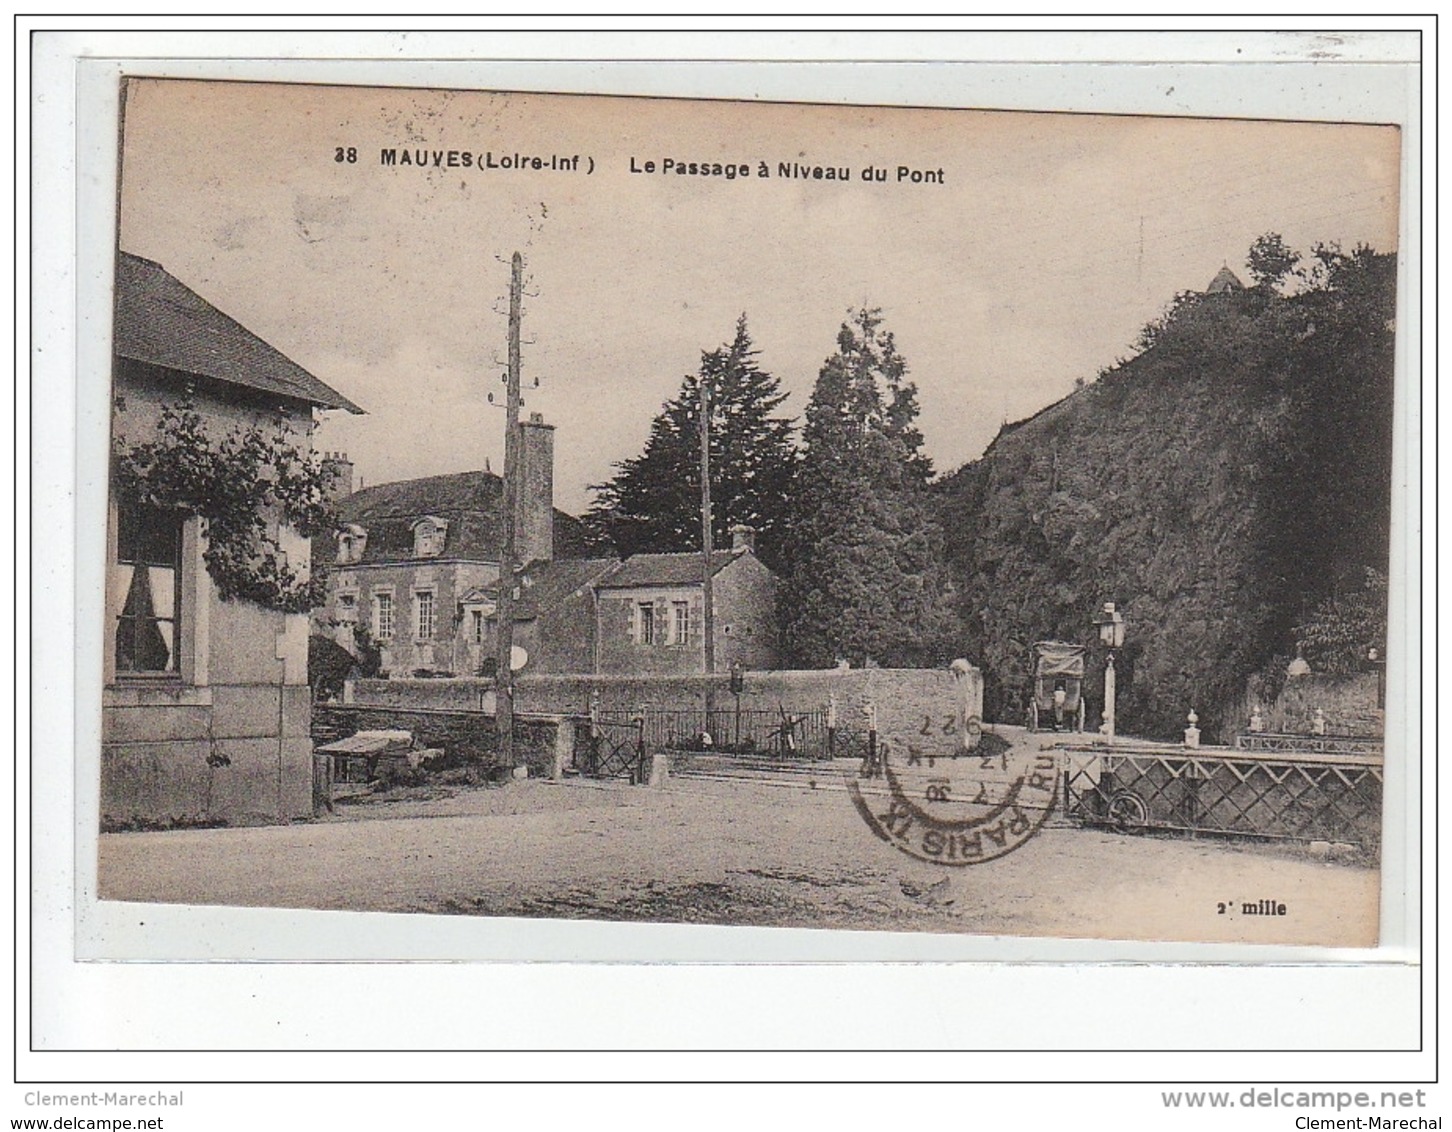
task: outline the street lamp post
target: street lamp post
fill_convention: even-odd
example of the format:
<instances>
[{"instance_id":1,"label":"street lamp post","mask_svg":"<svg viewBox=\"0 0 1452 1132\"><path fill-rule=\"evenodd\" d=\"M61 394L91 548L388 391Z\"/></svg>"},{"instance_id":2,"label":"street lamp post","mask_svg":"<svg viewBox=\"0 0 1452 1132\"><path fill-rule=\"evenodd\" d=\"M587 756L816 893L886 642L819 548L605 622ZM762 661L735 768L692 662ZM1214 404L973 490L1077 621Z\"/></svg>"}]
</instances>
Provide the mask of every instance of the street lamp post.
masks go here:
<instances>
[{"instance_id":1,"label":"street lamp post","mask_svg":"<svg viewBox=\"0 0 1452 1132\"><path fill-rule=\"evenodd\" d=\"M1115 735L1115 708L1116 686L1115 659L1116 651L1123 646L1125 627L1124 618L1116 611L1115 602L1105 602L1101 614L1095 619L1101 642L1108 646L1104 683L1103 729L1108 742L1113 742Z\"/></svg>"}]
</instances>

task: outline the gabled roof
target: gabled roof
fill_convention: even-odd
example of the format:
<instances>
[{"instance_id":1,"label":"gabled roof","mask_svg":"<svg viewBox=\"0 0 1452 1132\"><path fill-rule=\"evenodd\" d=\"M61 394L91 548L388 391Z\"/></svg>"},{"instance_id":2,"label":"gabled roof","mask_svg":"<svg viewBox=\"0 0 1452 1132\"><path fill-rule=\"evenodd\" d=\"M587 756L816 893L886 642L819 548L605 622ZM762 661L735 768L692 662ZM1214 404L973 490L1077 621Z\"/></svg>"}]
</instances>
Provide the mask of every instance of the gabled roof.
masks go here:
<instances>
[{"instance_id":1,"label":"gabled roof","mask_svg":"<svg viewBox=\"0 0 1452 1132\"><path fill-rule=\"evenodd\" d=\"M122 251L117 259L114 349L116 356L302 401L325 408L338 408L361 414L363 410L187 287L154 261Z\"/></svg>"},{"instance_id":2,"label":"gabled roof","mask_svg":"<svg viewBox=\"0 0 1452 1132\"><path fill-rule=\"evenodd\" d=\"M681 553L637 554L624 561L619 569L596 584L599 589L649 586L682 585L700 584L702 580L702 554L693 552ZM743 550L717 550L712 553L712 572L713 576L739 558L749 555L750 551Z\"/></svg>"},{"instance_id":3,"label":"gabled roof","mask_svg":"<svg viewBox=\"0 0 1452 1132\"><path fill-rule=\"evenodd\" d=\"M620 562L613 558L586 558L532 563L520 572L519 597L514 607L516 619L529 619L554 609L582 590L588 588L620 566ZM463 598L466 602L481 598L493 602L498 595L498 581L471 591Z\"/></svg>"},{"instance_id":4,"label":"gabled roof","mask_svg":"<svg viewBox=\"0 0 1452 1132\"><path fill-rule=\"evenodd\" d=\"M496 563L499 559L502 480L492 472L470 471L376 485L357 491L336 503L339 523L359 525L367 531L367 542L359 565L404 561L431 561L414 557L414 524L423 516L435 516L449 522L443 550L435 559ZM554 513L554 552L557 559L582 558L599 549L581 521L555 508ZM314 539L314 556L331 563L337 551L332 540Z\"/></svg>"},{"instance_id":5,"label":"gabled roof","mask_svg":"<svg viewBox=\"0 0 1452 1132\"><path fill-rule=\"evenodd\" d=\"M1245 290L1244 284L1226 264L1213 278L1206 290L1206 294L1218 294Z\"/></svg>"},{"instance_id":6,"label":"gabled roof","mask_svg":"<svg viewBox=\"0 0 1452 1132\"><path fill-rule=\"evenodd\" d=\"M524 570L523 577L529 583L521 587L521 606L533 612L547 611L554 608L581 590L596 583L620 566L619 560L612 558L588 558L590 559L559 560L531 565Z\"/></svg>"}]
</instances>

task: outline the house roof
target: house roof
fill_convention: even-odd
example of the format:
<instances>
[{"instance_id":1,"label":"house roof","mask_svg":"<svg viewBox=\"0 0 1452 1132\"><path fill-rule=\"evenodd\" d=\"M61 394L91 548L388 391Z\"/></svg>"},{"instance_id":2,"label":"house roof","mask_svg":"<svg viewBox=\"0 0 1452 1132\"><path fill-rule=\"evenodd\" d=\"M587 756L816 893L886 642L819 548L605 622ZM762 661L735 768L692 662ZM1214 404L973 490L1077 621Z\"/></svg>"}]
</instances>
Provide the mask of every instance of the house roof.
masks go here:
<instances>
[{"instance_id":1,"label":"house roof","mask_svg":"<svg viewBox=\"0 0 1452 1132\"><path fill-rule=\"evenodd\" d=\"M1207 294L1218 294L1236 291L1243 291L1245 287L1241 280L1225 265L1212 279L1206 290Z\"/></svg>"},{"instance_id":2,"label":"house roof","mask_svg":"<svg viewBox=\"0 0 1452 1132\"><path fill-rule=\"evenodd\" d=\"M471 471L375 485L355 492L336 503L336 513L341 524L355 524L366 529L367 538L361 564L414 560L414 523L423 516L434 516L448 521L444 547L436 558L486 562L499 561L502 480L491 472ZM554 513L554 554L559 559L581 559L599 548L581 521L555 508ZM314 540L314 555L324 561L333 562L337 547L328 540Z\"/></svg>"},{"instance_id":3,"label":"house roof","mask_svg":"<svg viewBox=\"0 0 1452 1132\"><path fill-rule=\"evenodd\" d=\"M617 570L597 584L598 589L646 586L700 584L702 580L702 554L691 553L638 554L626 559ZM717 550L712 553L712 572L713 576L739 558L751 552L743 550Z\"/></svg>"},{"instance_id":4,"label":"house roof","mask_svg":"<svg viewBox=\"0 0 1452 1132\"><path fill-rule=\"evenodd\" d=\"M596 582L621 566L619 560L611 558L588 558L590 559L559 560L531 565L522 574L529 584L521 586L521 608L536 613L554 608L582 589Z\"/></svg>"},{"instance_id":5,"label":"house roof","mask_svg":"<svg viewBox=\"0 0 1452 1132\"><path fill-rule=\"evenodd\" d=\"M612 558L583 558L532 563L520 572L520 595L514 607L517 620L527 620L554 609L583 589L598 583L600 579L619 567L619 560ZM478 594L493 602L498 592L498 580L465 594L465 602Z\"/></svg>"},{"instance_id":6,"label":"house roof","mask_svg":"<svg viewBox=\"0 0 1452 1132\"><path fill-rule=\"evenodd\" d=\"M363 410L197 294L154 261L122 251L117 260L114 350L117 356L303 401L325 408L338 408L361 414Z\"/></svg>"}]
</instances>

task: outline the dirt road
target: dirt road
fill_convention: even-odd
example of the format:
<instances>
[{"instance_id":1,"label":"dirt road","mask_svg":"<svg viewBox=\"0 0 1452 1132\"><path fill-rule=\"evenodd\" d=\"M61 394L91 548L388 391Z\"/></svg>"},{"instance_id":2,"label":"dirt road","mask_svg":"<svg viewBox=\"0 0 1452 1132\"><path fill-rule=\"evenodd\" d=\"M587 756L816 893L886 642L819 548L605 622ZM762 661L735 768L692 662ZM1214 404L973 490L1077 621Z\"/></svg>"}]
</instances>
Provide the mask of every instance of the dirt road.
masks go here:
<instances>
[{"instance_id":1,"label":"dirt road","mask_svg":"<svg viewBox=\"0 0 1452 1132\"><path fill-rule=\"evenodd\" d=\"M429 801L349 807L321 821L279 827L112 834L100 838L99 881L102 899L174 903L949 932L988 934L1362 946L1375 944L1378 874L1372 869L1313 860L1293 851L1204 840L1174 840L1050 826L1006 858L953 870L914 860L870 833L839 783L782 786L750 781L671 781L664 789L533 780ZM1246 916L1240 903L1267 900L1286 905L1284 916Z\"/></svg>"}]
</instances>

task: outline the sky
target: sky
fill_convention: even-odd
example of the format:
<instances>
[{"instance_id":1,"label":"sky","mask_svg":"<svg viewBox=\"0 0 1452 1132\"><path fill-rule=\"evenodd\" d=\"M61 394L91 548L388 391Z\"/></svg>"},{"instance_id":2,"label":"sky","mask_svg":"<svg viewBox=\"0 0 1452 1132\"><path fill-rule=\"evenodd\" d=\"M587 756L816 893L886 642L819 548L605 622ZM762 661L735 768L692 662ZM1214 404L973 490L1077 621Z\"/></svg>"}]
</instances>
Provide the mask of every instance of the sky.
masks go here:
<instances>
[{"instance_id":1,"label":"sky","mask_svg":"<svg viewBox=\"0 0 1452 1132\"><path fill-rule=\"evenodd\" d=\"M943 473L979 456L1003 423L1028 416L1131 353L1136 333L1180 291L1202 289L1225 263L1247 280L1244 254L1257 235L1274 230L1302 252L1318 241L1396 249L1399 135L1395 128L1351 125L400 90L381 88L135 80L126 93L118 239L123 250L157 260L184 283L366 410L363 417L329 411L314 437L317 449L347 452L366 485L503 464L503 399L510 253L526 258L523 364L525 407L556 426L556 505L579 514L618 461L640 454L654 414L745 313L762 365L790 394L783 411L799 418L850 307L879 307L918 388L926 450ZM747 165L738 178L663 172L667 161ZM847 181L780 176L782 163L845 170ZM560 168L503 168L514 155L573 158ZM428 167L383 163L383 151L427 153ZM886 170L886 181L862 179L866 166Z\"/></svg>"}]
</instances>

